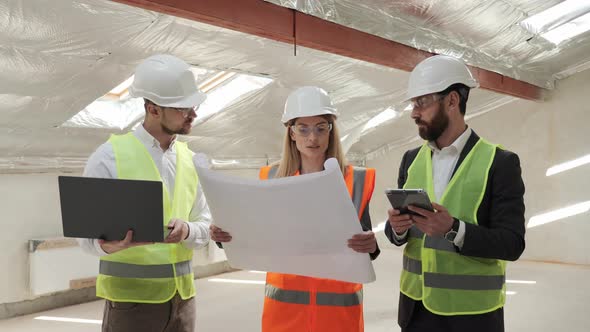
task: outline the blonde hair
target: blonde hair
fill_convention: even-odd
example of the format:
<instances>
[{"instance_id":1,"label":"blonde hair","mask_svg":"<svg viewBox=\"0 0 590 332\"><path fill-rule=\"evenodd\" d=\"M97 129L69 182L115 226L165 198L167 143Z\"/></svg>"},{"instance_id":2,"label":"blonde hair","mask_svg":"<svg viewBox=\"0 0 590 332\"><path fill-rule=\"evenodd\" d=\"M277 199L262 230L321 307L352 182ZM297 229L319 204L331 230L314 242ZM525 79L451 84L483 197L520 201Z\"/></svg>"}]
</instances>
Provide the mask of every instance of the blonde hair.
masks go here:
<instances>
[{"instance_id":1,"label":"blonde hair","mask_svg":"<svg viewBox=\"0 0 590 332\"><path fill-rule=\"evenodd\" d=\"M296 119L293 119L288 123L284 141L282 156L281 160L273 165L278 165L278 169L275 177L285 177L294 175L301 167L301 156L296 146L296 142L291 139L290 132L290 126L295 123ZM336 158L341 168L342 174L346 175L347 162L341 146L339 131L335 121L337 119L332 115L322 115L322 117L332 124L332 129L329 134L329 142L326 154L326 160L330 158Z\"/></svg>"}]
</instances>

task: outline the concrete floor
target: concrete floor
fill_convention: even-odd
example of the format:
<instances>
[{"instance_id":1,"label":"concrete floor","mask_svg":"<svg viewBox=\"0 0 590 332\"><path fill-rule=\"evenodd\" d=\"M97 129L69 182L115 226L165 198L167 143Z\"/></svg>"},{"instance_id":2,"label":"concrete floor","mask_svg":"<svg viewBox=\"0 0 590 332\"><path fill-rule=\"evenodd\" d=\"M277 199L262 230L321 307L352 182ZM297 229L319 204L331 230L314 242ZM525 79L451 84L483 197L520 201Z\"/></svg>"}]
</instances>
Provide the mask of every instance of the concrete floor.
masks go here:
<instances>
[{"instance_id":1,"label":"concrete floor","mask_svg":"<svg viewBox=\"0 0 590 332\"><path fill-rule=\"evenodd\" d=\"M590 315L585 312L590 304L590 267L539 263L521 261L516 263L509 264L507 278L509 282L507 288L509 293L505 309L506 315L506 331L556 331L581 332L590 331ZM199 331L259 331L264 287L264 273L240 271L197 280L197 325ZM396 249L386 249L374 264L378 278L376 282L365 286L365 319L367 332L399 331L395 318L397 309L398 275L401 268L401 252ZM37 331L49 332L56 331L68 332L73 331L100 331L100 320L102 316L103 301L93 302L0 321L0 332ZM67 322L36 319L44 316L51 319L60 318L73 318L87 320L79 322ZM227 280L242 280L250 283L228 283Z\"/></svg>"}]
</instances>

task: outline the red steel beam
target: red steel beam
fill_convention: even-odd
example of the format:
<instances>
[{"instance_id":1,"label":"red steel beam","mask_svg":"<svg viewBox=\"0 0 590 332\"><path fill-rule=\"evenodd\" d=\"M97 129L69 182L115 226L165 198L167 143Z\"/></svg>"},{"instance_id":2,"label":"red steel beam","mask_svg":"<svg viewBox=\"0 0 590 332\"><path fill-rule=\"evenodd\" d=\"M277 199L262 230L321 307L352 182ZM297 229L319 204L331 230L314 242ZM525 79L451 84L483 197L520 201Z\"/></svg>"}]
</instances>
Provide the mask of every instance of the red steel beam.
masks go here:
<instances>
[{"instance_id":1,"label":"red steel beam","mask_svg":"<svg viewBox=\"0 0 590 332\"><path fill-rule=\"evenodd\" d=\"M410 72L415 65L433 54L392 41L286 8L260 0L112 0L125 4L234 30L282 42L299 45ZM482 88L529 100L542 100L545 89L500 74L476 67L471 67L474 74L478 79Z\"/></svg>"}]
</instances>

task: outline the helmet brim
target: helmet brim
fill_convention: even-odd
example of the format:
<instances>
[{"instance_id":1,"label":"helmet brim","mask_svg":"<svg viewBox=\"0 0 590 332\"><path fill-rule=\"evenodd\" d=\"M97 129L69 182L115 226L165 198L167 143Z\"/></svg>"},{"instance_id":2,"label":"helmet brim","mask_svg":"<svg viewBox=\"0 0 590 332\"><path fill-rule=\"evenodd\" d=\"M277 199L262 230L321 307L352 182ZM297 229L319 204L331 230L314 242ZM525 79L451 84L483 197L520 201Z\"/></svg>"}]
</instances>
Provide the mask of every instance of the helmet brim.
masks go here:
<instances>
[{"instance_id":1,"label":"helmet brim","mask_svg":"<svg viewBox=\"0 0 590 332\"><path fill-rule=\"evenodd\" d=\"M307 114L302 115L295 117L289 117L284 114L281 120L283 124L287 124L290 121L297 118L304 117L309 117L325 115L331 115L337 118L339 114L338 113L337 109L332 107L324 107L321 111L315 112L310 112Z\"/></svg>"},{"instance_id":2,"label":"helmet brim","mask_svg":"<svg viewBox=\"0 0 590 332\"><path fill-rule=\"evenodd\" d=\"M445 90L452 85L458 83L462 84L466 86L471 89L479 88L479 84L476 80L462 81L457 81L451 80L448 82L443 82L430 86L425 86L418 89L409 89L406 93L406 99L402 102L410 102L411 99L431 94L435 93L439 93Z\"/></svg>"},{"instance_id":3,"label":"helmet brim","mask_svg":"<svg viewBox=\"0 0 590 332\"><path fill-rule=\"evenodd\" d=\"M206 94L200 91L196 91L191 95L180 100L176 98L168 102L157 96L153 96L151 97L145 93L139 92L134 90L131 86L129 90L131 97L138 98L145 98L158 105L163 107L182 108L191 108L196 107L203 103L206 100L207 96Z\"/></svg>"},{"instance_id":4,"label":"helmet brim","mask_svg":"<svg viewBox=\"0 0 590 332\"><path fill-rule=\"evenodd\" d=\"M175 102L162 104L161 106L165 107L182 108L189 108L196 107L203 103L206 100L207 96L206 94L200 91L196 91L196 92L189 96L181 100Z\"/></svg>"}]
</instances>

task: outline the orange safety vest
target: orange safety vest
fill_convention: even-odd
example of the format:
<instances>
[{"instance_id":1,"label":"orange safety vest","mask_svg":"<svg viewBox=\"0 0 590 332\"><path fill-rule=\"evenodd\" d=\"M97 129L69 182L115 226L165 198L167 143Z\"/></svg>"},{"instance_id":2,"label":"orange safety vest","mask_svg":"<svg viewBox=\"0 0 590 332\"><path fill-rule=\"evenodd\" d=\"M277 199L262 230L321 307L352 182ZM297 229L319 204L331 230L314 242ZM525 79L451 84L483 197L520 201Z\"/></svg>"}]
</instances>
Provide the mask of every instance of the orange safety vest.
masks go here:
<instances>
[{"instance_id":1,"label":"orange safety vest","mask_svg":"<svg viewBox=\"0 0 590 332\"><path fill-rule=\"evenodd\" d=\"M295 275L268 272L266 277L265 298L262 320L262 332L314 332L318 331L359 332L364 331L362 296L362 284ZM375 170L370 168L362 168L347 166L345 181L360 220L372 195L375 181ZM260 171L260 179L274 178L278 167L265 166Z\"/></svg>"}]
</instances>

